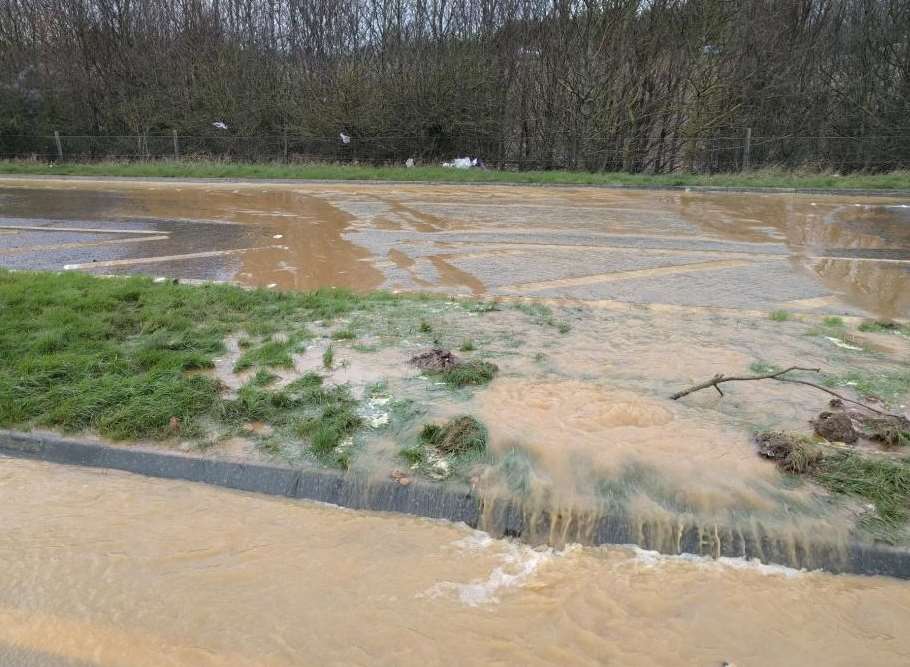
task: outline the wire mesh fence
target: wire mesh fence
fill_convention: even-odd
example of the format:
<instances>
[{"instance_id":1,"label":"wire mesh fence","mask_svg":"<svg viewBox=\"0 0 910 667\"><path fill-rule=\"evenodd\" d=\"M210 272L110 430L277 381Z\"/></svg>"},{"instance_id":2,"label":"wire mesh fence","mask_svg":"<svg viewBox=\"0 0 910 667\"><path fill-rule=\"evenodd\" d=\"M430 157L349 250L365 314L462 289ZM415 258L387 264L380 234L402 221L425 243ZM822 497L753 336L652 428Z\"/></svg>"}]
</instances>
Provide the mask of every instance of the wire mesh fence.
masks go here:
<instances>
[{"instance_id":1,"label":"wire mesh fence","mask_svg":"<svg viewBox=\"0 0 910 667\"><path fill-rule=\"evenodd\" d=\"M0 158L52 162L178 160L214 160L244 162L315 163L342 163L376 165L403 165L409 158L420 164L434 164L464 156L480 157L488 166L513 170L552 169L662 173L681 171L704 173L727 172L773 167L882 172L910 168L910 135L854 136L759 136L747 129L739 135L729 136L588 137L557 133L547 136L519 136L500 137L471 134L448 135L444 138L409 136L350 137L346 143L341 137L305 136L290 134L246 136L229 133L184 135L177 132L135 135L0 135Z\"/></svg>"}]
</instances>

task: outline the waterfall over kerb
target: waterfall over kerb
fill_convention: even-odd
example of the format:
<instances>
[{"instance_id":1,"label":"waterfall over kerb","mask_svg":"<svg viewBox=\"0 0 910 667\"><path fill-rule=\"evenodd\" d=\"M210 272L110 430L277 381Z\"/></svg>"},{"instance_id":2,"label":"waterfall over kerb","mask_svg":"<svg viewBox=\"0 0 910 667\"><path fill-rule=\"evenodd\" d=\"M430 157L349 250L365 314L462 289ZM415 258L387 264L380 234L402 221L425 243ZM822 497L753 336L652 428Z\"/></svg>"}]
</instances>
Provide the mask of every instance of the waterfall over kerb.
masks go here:
<instances>
[{"instance_id":1,"label":"waterfall over kerb","mask_svg":"<svg viewBox=\"0 0 910 667\"><path fill-rule=\"evenodd\" d=\"M0 431L0 454L57 463L121 470L155 477L200 482L233 489L324 502L354 509L397 512L464 523L499 536L516 537L533 544L633 545L667 554L692 554L715 557L739 557L799 568L910 578L910 550L875 544L830 542L766 528L760 524L744 526L699 525L690 518L637 519L623 512L573 507L553 508L501 496L481 497L465 486L414 481L406 486L394 481L318 469L303 469L197 458L137 448L113 447L43 434Z\"/></svg>"}]
</instances>

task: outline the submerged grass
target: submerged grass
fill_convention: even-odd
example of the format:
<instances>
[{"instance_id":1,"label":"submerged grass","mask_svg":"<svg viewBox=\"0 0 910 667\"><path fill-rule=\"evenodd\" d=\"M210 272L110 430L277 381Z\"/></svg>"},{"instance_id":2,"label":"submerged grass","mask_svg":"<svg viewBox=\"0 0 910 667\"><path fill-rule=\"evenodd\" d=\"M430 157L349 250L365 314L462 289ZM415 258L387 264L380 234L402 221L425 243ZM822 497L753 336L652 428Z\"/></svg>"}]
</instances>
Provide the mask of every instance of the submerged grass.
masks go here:
<instances>
[{"instance_id":1,"label":"submerged grass","mask_svg":"<svg viewBox=\"0 0 910 667\"><path fill-rule=\"evenodd\" d=\"M514 305L514 308L525 314L537 324L543 326L550 326L556 328L560 334L565 334L571 331L571 326L566 322L557 320L551 308L547 305L535 302L519 302Z\"/></svg>"},{"instance_id":2,"label":"submerged grass","mask_svg":"<svg viewBox=\"0 0 910 667\"><path fill-rule=\"evenodd\" d=\"M814 477L822 486L835 493L851 495L870 501L873 507L872 511L863 517L863 524L878 535L886 537L901 529L910 517L910 466L907 461L865 456L850 452L825 458L814 472Z\"/></svg>"},{"instance_id":3,"label":"submerged grass","mask_svg":"<svg viewBox=\"0 0 910 667\"><path fill-rule=\"evenodd\" d=\"M850 387L860 395L867 398L877 398L889 403L893 403L910 393L910 371L879 372L852 370L841 376L833 376L825 379L824 384L830 387Z\"/></svg>"},{"instance_id":4,"label":"submerged grass","mask_svg":"<svg viewBox=\"0 0 910 667\"><path fill-rule=\"evenodd\" d=\"M910 170L876 174L857 173L846 175L828 172L797 171L778 169L767 169L723 174L634 174L619 172L577 172L561 170L539 171L460 170L431 166L423 166L409 169L401 167L378 167L331 164L236 163L224 161L160 161L69 163L49 164L32 161L0 160L0 173L31 175L122 176L172 178L223 178L345 180L505 183L649 186L681 186L786 188L910 190Z\"/></svg>"},{"instance_id":5,"label":"submerged grass","mask_svg":"<svg viewBox=\"0 0 910 667\"><path fill-rule=\"evenodd\" d=\"M859 325L858 330L862 332L877 333L894 333L910 337L910 325L898 323L887 320L867 320Z\"/></svg>"},{"instance_id":6,"label":"submerged grass","mask_svg":"<svg viewBox=\"0 0 910 667\"><path fill-rule=\"evenodd\" d=\"M379 293L360 295L343 290L319 290L308 293L283 293L270 290L247 290L225 285L190 286L170 283L156 284L144 277L105 279L77 273L62 274L0 271L0 426L21 428L44 426L71 432L91 430L115 439L165 438L172 435L171 418L179 419L182 435L198 432L207 420L274 419L288 392L264 392L269 375L258 373L234 404L222 399L218 380L192 371L213 367L214 357L225 352L224 338L257 328L292 332L286 344L273 339L263 344L246 346L239 367L287 365L295 334L304 337L306 322L329 319L359 311L390 306L408 297Z\"/></svg>"}]
</instances>

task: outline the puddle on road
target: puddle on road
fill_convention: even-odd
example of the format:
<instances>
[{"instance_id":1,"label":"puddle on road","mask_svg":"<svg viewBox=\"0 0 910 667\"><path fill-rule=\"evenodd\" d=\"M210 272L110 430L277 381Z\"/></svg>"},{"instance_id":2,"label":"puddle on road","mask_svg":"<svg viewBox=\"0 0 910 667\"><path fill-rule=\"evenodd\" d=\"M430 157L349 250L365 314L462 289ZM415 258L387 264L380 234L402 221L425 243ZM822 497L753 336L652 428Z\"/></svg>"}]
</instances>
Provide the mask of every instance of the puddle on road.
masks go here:
<instances>
[{"instance_id":1,"label":"puddle on road","mask_svg":"<svg viewBox=\"0 0 910 667\"><path fill-rule=\"evenodd\" d=\"M806 573L730 560L715 561L660 557L646 552L569 547L558 552L495 539L456 525L408 517L366 513L226 491L188 483L0 458L0 482L6 502L0 504L0 663L52 667L63 665L173 667L281 667L303 664L392 665L457 664L523 664L722 665L903 665L910 654L910 585L893 580Z\"/></svg>"},{"instance_id":2,"label":"puddle on road","mask_svg":"<svg viewBox=\"0 0 910 667\"><path fill-rule=\"evenodd\" d=\"M879 197L611 190L590 188L522 188L483 185L457 186L357 184L225 184L5 180L0 183L0 214L7 217L83 220L144 220L171 238L115 247L98 245L85 251L87 265L115 256L126 263L97 267L97 271L158 273L186 277L227 276L243 284L299 289L333 285L365 289L439 290L469 294L506 294L531 289L530 295L772 310L777 306L829 310L858 309L881 317L910 316L910 206L898 198ZM766 294L748 288L758 279L778 288ZM178 259L131 264L153 256ZM214 251L212 258L190 256ZM727 294L731 284L743 287ZM674 292L674 282L686 288Z\"/></svg>"}]
</instances>

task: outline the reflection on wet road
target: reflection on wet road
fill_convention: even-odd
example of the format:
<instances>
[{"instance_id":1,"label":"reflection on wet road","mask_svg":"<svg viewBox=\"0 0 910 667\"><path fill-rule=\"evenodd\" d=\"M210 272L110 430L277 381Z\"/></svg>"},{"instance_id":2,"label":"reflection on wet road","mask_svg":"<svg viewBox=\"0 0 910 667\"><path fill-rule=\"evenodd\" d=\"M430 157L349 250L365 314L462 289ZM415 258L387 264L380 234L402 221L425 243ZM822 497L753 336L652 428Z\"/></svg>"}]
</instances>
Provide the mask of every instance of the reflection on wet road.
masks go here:
<instances>
[{"instance_id":1,"label":"reflection on wet road","mask_svg":"<svg viewBox=\"0 0 910 667\"><path fill-rule=\"evenodd\" d=\"M250 285L305 289L328 285L473 294L525 296L770 311L777 308L841 314L866 313L884 317L910 316L910 203L898 198L493 186L484 185L316 184L146 182L0 179L0 267L84 270L102 274L139 273L188 279L228 280Z\"/></svg>"}]
</instances>

